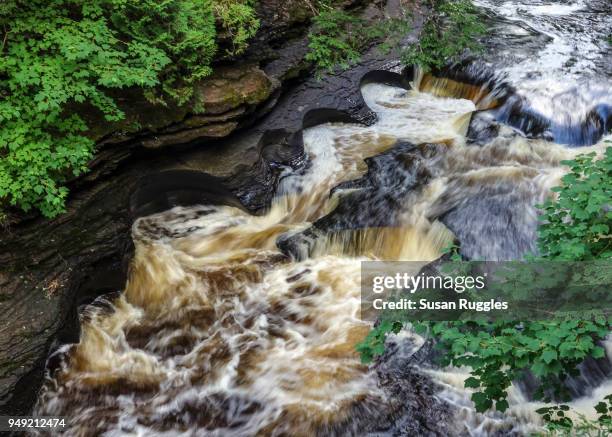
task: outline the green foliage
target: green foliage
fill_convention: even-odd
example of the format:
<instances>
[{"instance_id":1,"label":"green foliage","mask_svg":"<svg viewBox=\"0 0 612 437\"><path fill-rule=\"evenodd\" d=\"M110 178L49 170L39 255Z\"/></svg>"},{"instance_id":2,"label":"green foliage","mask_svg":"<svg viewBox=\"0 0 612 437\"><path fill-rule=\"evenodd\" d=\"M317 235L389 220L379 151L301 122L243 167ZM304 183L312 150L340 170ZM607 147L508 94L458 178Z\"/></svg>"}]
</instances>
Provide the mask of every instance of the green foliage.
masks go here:
<instances>
[{"instance_id":1,"label":"green foliage","mask_svg":"<svg viewBox=\"0 0 612 437\"><path fill-rule=\"evenodd\" d=\"M503 321L493 323L467 321L428 323L422 323L415 326L416 332L432 334L439 339L438 346L447 352L441 365L467 366L471 368L471 376L465 382L466 387L478 390L471 395L477 410L483 412L495 405L497 410L504 411L508 406L506 399L508 389L512 381L529 370L542 382L535 396L540 399L545 399L544 387L553 388L555 396L565 398L569 395L562 384L565 375L577 375L577 366L588 356L601 359L605 354L603 349L596 344L597 340L605 337L611 327L605 317L596 317L591 320L579 320L575 318L559 321L535 322L526 322L522 323Z\"/></svg>"},{"instance_id":2,"label":"green foliage","mask_svg":"<svg viewBox=\"0 0 612 437\"><path fill-rule=\"evenodd\" d=\"M261 22L257 19L254 7L255 5L255 0L244 0L240 1L232 0L217 0L215 3L215 11L222 24L222 28L229 34L231 41L232 49L228 50L228 54L235 55L242 53L246 49L248 40L254 36L259 28Z\"/></svg>"},{"instance_id":3,"label":"green foliage","mask_svg":"<svg viewBox=\"0 0 612 437\"><path fill-rule=\"evenodd\" d=\"M85 120L79 115L84 107L94 107L110 122L121 120L124 116L111 95L111 90L132 87L144 88L146 96L158 102L170 97L182 105L191 98L193 82L210 74L212 61L216 53L215 4L210 0L88 0L8 0L0 5L1 44L0 49L0 208L9 204L27 211L35 207L49 218L63 211L68 189L62 184L85 171L94 151L94 143L86 134L88 129ZM242 15L235 13L227 27L233 29L240 28L248 3L229 1L223 3L228 10L240 9ZM251 17L246 31L234 31L235 47L242 47L257 25Z\"/></svg>"},{"instance_id":4,"label":"green foliage","mask_svg":"<svg viewBox=\"0 0 612 437\"><path fill-rule=\"evenodd\" d=\"M604 349L596 344L610 332L610 321L602 315L589 318L559 318L544 322L480 322L476 321L422 322L413 326L417 332L436 337L440 348L446 352L441 364L471 367L471 376L465 380L465 386L475 390L471 397L478 412L494 407L503 412L508 408L507 391L512 381L529 371L539 379L540 385L535 396L550 403L549 395L565 399L569 396L562 383L567 376L577 374L577 367L586 357L601 358L605 356ZM602 160L594 160L594 154L584 155L563 163L570 167L570 171L563 179L563 185L553 190L558 193L558 199L546 202L543 206L543 222L539 229L539 245L544 259L583 261L597 259L611 259L610 234L612 215L609 209L612 196L612 148L608 148ZM397 321L389 320L377 327L358 348L364 361L368 362L384 350L385 335L398 330ZM556 429L571 426L571 421L565 417L564 408L551 407L543 413L552 420ZM610 404L596 406L607 424L610 420ZM586 420L580 424L586 430L593 428ZM456 248L451 247L446 251L452 253Z\"/></svg>"},{"instance_id":5,"label":"green foliage","mask_svg":"<svg viewBox=\"0 0 612 437\"><path fill-rule=\"evenodd\" d=\"M386 336L391 333L398 333L403 327L403 323L398 321L386 320L382 320L379 324L372 329L364 340L356 346L357 351L359 352L363 363L369 363L377 356L382 355L384 352Z\"/></svg>"},{"instance_id":6,"label":"green foliage","mask_svg":"<svg viewBox=\"0 0 612 437\"><path fill-rule=\"evenodd\" d=\"M397 44L398 39L408 31L408 25L406 19L386 19L375 22L368 22L364 19L328 4L319 4L321 10L313 19L313 30L308 34L309 44L309 51L304 59L314 63L319 70L332 71L337 68L345 69L360 59L360 53L363 48L377 40L385 40L379 44L382 51L386 51Z\"/></svg>"},{"instance_id":7,"label":"green foliage","mask_svg":"<svg viewBox=\"0 0 612 437\"><path fill-rule=\"evenodd\" d=\"M352 63L358 60L360 55L359 51L362 41L362 36L364 21L341 10L333 8L322 11L313 18L315 30L308 35L310 51L306 54L306 60L314 62L321 69L333 70L336 66L347 68Z\"/></svg>"},{"instance_id":8,"label":"green foliage","mask_svg":"<svg viewBox=\"0 0 612 437\"><path fill-rule=\"evenodd\" d=\"M567 412L571 409L566 405L554 405L552 406L544 407L535 411L541 415L548 425L549 430L565 430L570 429L573 425L572 418L568 417Z\"/></svg>"},{"instance_id":9,"label":"green foliage","mask_svg":"<svg viewBox=\"0 0 612 437\"><path fill-rule=\"evenodd\" d=\"M194 81L207 76L213 71L210 66L216 51L216 43L215 16L213 12L211 0L189 0L169 1L147 0L131 1L113 0L110 10L102 4L97 15L103 22L107 16L110 33L121 41L125 41L129 44L138 44L147 50L158 53L169 60L162 71L152 71L151 81L136 84L147 88L161 83L164 92L182 104L191 97L191 85ZM126 77L115 77L110 86L116 87L120 83L126 82ZM120 86L131 86L129 82ZM115 43L114 39L106 42Z\"/></svg>"},{"instance_id":10,"label":"green foliage","mask_svg":"<svg viewBox=\"0 0 612 437\"><path fill-rule=\"evenodd\" d=\"M536 410L542 417L546 423L546 427L550 433L559 436L577 436L602 437L612 435L612 393L594 407L598 417L596 420L591 420L581 415L571 411L570 407L566 405L556 405L544 407ZM570 415L577 416L577 419L572 419Z\"/></svg>"},{"instance_id":11,"label":"green foliage","mask_svg":"<svg viewBox=\"0 0 612 437\"><path fill-rule=\"evenodd\" d=\"M605 396L604 400L595 405L595 410L598 414L598 420L601 422L609 421L612 420L612 394Z\"/></svg>"},{"instance_id":12,"label":"green foliage","mask_svg":"<svg viewBox=\"0 0 612 437\"><path fill-rule=\"evenodd\" d=\"M419 41L406 49L402 55L402 62L408 65L418 65L427 70L433 68L439 68L463 53L467 50L478 51L481 47L476 39L486 31L477 14L477 10L470 0L428 0L431 12L423 27Z\"/></svg>"},{"instance_id":13,"label":"green foliage","mask_svg":"<svg viewBox=\"0 0 612 437\"><path fill-rule=\"evenodd\" d=\"M313 19L314 27L309 36L309 52L305 59L314 62L318 69L332 71L338 67L345 69L358 60L361 49L376 40L384 40L380 45L381 50L386 51L399 45L400 40L409 30L407 19L384 19L375 23L367 22L361 18L325 3L319 2L320 11ZM480 47L476 39L487 30L481 23L475 8L470 0L426 0L431 11L424 25L419 42L402 50L401 59L406 64L415 64L427 69L434 67L440 67L467 50L477 51Z\"/></svg>"},{"instance_id":14,"label":"green foliage","mask_svg":"<svg viewBox=\"0 0 612 437\"><path fill-rule=\"evenodd\" d=\"M612 212L609 208L612 197L612 147L608 147L603 158L596 161L594 153L578 156L575 160L562 162L572 170L562 178L563 185L552 189L559 195L556 200L552 199L540 206L543 211L541 218L539 246L541 253L548 258L571 260L612 259Z\"/></svg>"},{"instance_id":15,"label":"green foliage","mask_svg":"<svg viewBox=\"0 0 612 437\"><path fill-rule=\"evenodd\" d=\"M479 412L490 408L495 401L497 409L506 409L506 391L512 381L525 371L530 370L542 383L537 393L540 398L544 397L543 386L553 386L558 397L567 397L562 385L563 377L577 373L576 366L587 357L602 358L605 350L595 344L607 335L610 329L609 321L602 316L591 320L570 320L543 322L477 324L473 322L444 322L430 325L433 335L440 335L440 346L449 351L445 363L472 367L472 376L466 382L466 387L480 389L471 396ZM594 160L595 154L582 155L571 161L562 162L570 167L570 172L562 179L563 185L552 190L558 193L558 199L548 201L543 206L543 222L539 229L539 247L545 259L571 260L578 261L612 258L610 246L610 228L612 224L612 212L606 210L612 196L612 148L608 148L602 160Z\"/></svg>"}]
</instances>

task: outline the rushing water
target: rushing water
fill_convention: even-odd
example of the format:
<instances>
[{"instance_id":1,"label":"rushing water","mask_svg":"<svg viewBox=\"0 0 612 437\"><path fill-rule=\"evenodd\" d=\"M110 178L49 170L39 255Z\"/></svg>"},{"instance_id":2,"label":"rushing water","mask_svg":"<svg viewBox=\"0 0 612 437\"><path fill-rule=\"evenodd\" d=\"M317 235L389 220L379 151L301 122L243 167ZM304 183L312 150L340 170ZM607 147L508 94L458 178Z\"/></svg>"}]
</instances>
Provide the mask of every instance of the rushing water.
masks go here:
<instances>
[{"instance_id":1,"label":"rushing water","mask_svg":"<svg viewBox=\"0 0 612 437\"><path fill-rule=\"evenodd\" d=\"M488 38L486 58L495 65L496 71L503 72L526 100L526 107L534 113L550 121L549 135L559 142L574 145L584 142L584 134L578 126L584 123L584 119L595 114L607 121L607 130L612 122L612 45L608 43L612 27L612 3L608 0L476 0L476 4L481 7L492 22L493 37ZM584 127L584 131L593 131L596 126ZM501 118L507 118L507 114L503 114ZM508 111L506 106L501 112Z\"/></svg>"},{"instance_id":2,"label":"rushing water","mask_svg":"<svg viewBox=\"0 0 612 437\"><path fill-rule=\"evenodd\" d=\"M390 390L379 369L361 364L354 348L371 326L360 319L360 261L373 259L433 261L456 236L466 257L496 260L515 259L534 249L537 215L535 205L545 199L565 171L559 162L591 149L601 154L607 137L596 139L594 145L575 149L543 138L527 138L505 125L477 145L468 138L468 127L475 110L493 108L491 117L501 118L490 89L433 80L419 73L411 91L380 84L367 84L361 90L368 105L378 114L378 122L371 127L343 124L327 124L304 130L304 145L309 165L297 171L286 169L271 209L263 216L253 216L236 208L224 206L180 207L135 221L132 232L136 249L127 286L120 296L100 299L83 313L80 344L69 345L57 352L61 365L47 381L36 407L37 414L69 416L71 422L70 435L207 435L230 436L273 435L391 435L395 432L464 435L526 434L540 428L537 407L516 385L511 388L508 412L477 414L463 385L466 369L440 369L424 363L413 369L431 389L431 404L420 398L408 408L402 391ZM562 86L588 90L602 64L600 46L585 33L579 43L572 42L576 27L558 23L583 23L578 15L584 3L479 2L497 13L496 20L544 36L537 63L517 55L490 59L505 66L509 82L535 105L543 105L535 90L551 103ZM314 222L355 198L364 200L341 210L346 225L320 237L306 258L300 261L288 259L277 250L276 240L305 232ZM598 382L571 403L576 410L592 416L592 406L612 390L612 382ZM405 331L393 340L408 358L424 344L420 337ZM363 177L368 171L377 185L368 196L352 197L366 190L345 182ZM563 53L580 59L579 73L550 63ZM410 425L418 408L427 410L429 404L436 407L422 413L445 426ZM610 85L605 74L597 76L605 103L610 104ZM527 81L528 70L538 71L546 86ZM576 105L586 109L593 102L576 90ZM604 28L609 16L596 16L585 21ZM408 392L421 390L416 384L402 388ZM567 49L566 44L580 44L576 50Z\"/></svg>"}]
</instances>

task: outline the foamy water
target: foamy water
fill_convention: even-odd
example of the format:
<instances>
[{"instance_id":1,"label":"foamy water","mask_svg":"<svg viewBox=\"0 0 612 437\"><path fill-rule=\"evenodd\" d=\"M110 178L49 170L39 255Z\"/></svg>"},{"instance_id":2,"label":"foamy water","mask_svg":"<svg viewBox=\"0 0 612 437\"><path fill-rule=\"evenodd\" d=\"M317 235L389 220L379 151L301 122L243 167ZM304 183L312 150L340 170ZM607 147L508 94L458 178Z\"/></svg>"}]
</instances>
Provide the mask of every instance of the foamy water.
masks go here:
<instances>
[{"instance_id":1,"label":"foamy water","mask_svg":"<svg viewBox=\"0 0 612 437\"><path fill-rule=\"evenodd\" d=\"M286 174L270 212L257 218L233 207L213 206L181 208L137 220L132 227L136 251L125 292L115 300L90 306L83 318L81 342L67 349L62 367L47 383L38 403L37 414L68 415L71 419L70 435L284 435L360 435L364 425L392 401L379 387L375 373L361 363L354 348L371 327L360 319L360 261L370 259L434 260L453 239L453 233L437 219L449 208L511 184L526 211L546 196L564 172L558 162L577 153L556 144L503 136L482 147L466 146L465 134L474 103L469 100L436 97L430 94L373 84L362 89L367 102L379 115L380 121L372 127L331 124L310 128L303 136L311 167L301 174ZM298 263L281 256L275 243L279 235L306 229L310 223L333 209L342 191L329 198L329 190L342 181L357 178L367 170L362 159L388 150L397 141L438 143L423 160L433 173L429 182L414 193L401 213L401 226L348 231L331 236L319 244L310 258ZM492 435L501 430L534 430L540 426L532 404L513 391L509 413L476 414L462 383L465 373L463 369L425 370L439 386L439 397L456 408L452 425L458 433L467 430L476 435ZM500 222L494 215L471 217L473 227ZM521 214L522 225L533 228L536 214ZM480 248L499 248L488 255L504 254L504 246L485 242ZM586 409L597 400L597 392L590 399L575 401Z\"/></svg>"}]
</instances>

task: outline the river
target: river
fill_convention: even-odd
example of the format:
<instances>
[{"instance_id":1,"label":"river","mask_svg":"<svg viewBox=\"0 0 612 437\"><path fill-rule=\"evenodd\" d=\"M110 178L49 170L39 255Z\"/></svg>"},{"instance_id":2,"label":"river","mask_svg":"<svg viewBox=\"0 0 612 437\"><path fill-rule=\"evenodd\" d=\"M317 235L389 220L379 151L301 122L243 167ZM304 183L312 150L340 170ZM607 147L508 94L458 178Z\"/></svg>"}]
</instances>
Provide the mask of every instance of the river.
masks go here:
<instances>
[{"instance_id":1,"label":"river","mask_svg":"<svg viewBox=\"0 0 612 437\"><path fill-rule=\"evenodd\" d=\"M612 6L606 1L545 2L477 0L492 31L486 39L484 57L494 75L477 63L465 69L479 86L435 79L417 70L410 90L372 82L362 87L363 98L379 119L373 126L327 123L303 131L306 164L298 169L285 169L271 209L259 217L229 206L180 207L136 220L132 229L135 251L128 282L122 295L100 298L83 312L81 343L62 347L60 368L48 377L36 407L36 414L68 416L71 420L70 435L204 435L227 436L276 435L312 436L345 435L526 435L542 428L535 403L515 384L510 392L507 412L476 413L463 384L467 370L410 361L424 340L407 330L390 340L399 346L396 352L431 387L419 393L421 416L432 416L419 424L403 425L404 421L416 421L414 411L400 403L411 397L382 383L380 367L362 365L354 348L372 326L360 318L360 262L366 260L434 261L456 236L464 256L475 259L512 260L536 249L537 205L547 198L566 170L559 162L588 151L604 151L612 98L611 50L605 39L612 26ZM612 391L612 378L586 374L585 387L569 405L590 417L593 405ZM300 257L288 258L277 249L277 241L307 234L313 223L326 216L332 232L319 233ZM513 95L500 106L494 102L511 87ZM606 342L608 357L612 358L612 343Z\"/></svg>"}]
</instances>

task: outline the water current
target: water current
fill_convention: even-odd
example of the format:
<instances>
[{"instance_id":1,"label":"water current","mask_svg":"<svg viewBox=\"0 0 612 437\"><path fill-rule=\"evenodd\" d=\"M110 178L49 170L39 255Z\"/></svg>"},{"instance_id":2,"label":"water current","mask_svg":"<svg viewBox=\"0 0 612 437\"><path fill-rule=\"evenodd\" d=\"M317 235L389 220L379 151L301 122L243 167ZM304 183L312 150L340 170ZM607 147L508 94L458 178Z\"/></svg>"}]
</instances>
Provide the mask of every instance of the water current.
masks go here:
<instances>
[{"instance_id":1,"label":"water current","mask_svg":"<svg viewBox=\"0 0 612 437\"><path fill-rule=\"evenodd\" d=\"M567 2L477 0L492 31L485 41L484 59L496 74L485 81L481 64L470 66L471 85L416 73L410 90L375 83L362 86L363 99L379 118L373 126L329 123L304 130L303 139L307 165L297 170L285 169L270 210L256 217L234 207L209 205L181 207L136 220L132 229L135 251L128 282L122 294L101 298L83 312L81 341L58 350L62 365L49 376L36 406L37 414L69 416L69 435L201 435L224 436L282 435L524 435L541 429L542 423L535 411L540 405L513 384L507 412L476 413L464 383L468 369L439 368L425 360L410 359L425 342L407 329L391 339L412 378L400 389L391 389L380 366L362 365L354 347L367 333L372 324L360 319L360 263L365 260L434 261L455 238L461 242L462 254L469 258L495 260L516 259L536 249L537 205L547 198L566 170L559 162L588 151L602 152L607 144L612 90L611 51L604 38L612 27L611 3L584 0ZM361 199L342 214L347 225L319 237L307 256L290 259L277 249L277 239L302 233L348 199ZM612 391L612 378L586 374L583 386L570 405L577 411L592 417L592 406ZM359 197L361 188L347 183L369 173L377 177L373 195ZM531 128L543 119L545 127L539 131ZM509 93L513 94L501 102L499 93ZM605 344L612 359L612 341Z\"/></svg>"}]
</instances>

